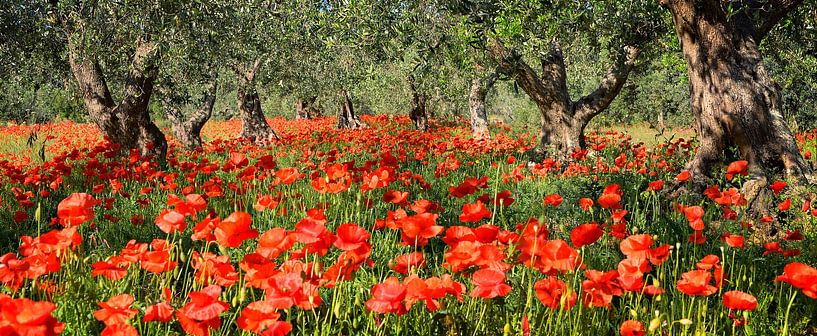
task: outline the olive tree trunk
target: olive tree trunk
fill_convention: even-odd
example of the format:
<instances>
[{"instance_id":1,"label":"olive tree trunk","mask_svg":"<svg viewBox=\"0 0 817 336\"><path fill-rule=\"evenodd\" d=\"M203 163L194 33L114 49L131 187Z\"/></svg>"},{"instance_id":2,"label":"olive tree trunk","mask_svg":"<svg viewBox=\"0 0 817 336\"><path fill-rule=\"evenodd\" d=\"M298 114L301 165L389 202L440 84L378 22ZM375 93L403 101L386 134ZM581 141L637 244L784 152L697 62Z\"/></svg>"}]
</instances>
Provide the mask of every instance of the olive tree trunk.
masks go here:
<instances>
[{"instance_id":1,"label":"olive tree trunk","mask_svg":"<svg viewBox=\"0 0 817 336\"><path fill-rule=\"evenodd\" d=\"M342 90L340 94L341 99L343 100L338 114L337 121L337 129L356 129L365 128L366 126L359 118L355 113L352 101L349 94L347 90Z\"/></svg>"},{"instance_id":2,"label":"olive tree trunk","mask_svg":"<svg viewBox=\"0 0 817 336\"><path fill-rule=\"evenodd\" d=\"M619 51L615 64L611 67L593 92L575 101L570 99L567 87L564 58L558 41L554 40L549 51L543 54L541 61L542 75L538 75L515 51L505 47L501 41L495 39L490 42L490 52L499 65L499 71L512 77L536 104L541 114L540 146L534 150L536 156L549 155L559 158L567 158L577 150L585 150L584 130L591 119L606 109L621 90L634 65L639 52L638 48L631 46L624 46Z\"/></svg>"},{"instance_id":3,"label":"olive tree trunk","mask_svg":"<svg viewBox=\"0 0 817 336\"><path fill-rule=\"evenodd\" d=\"M256 59L253 66L247 70L238 69L237 103L239 112L239 116L242 121L242 129L239 137L248 139L258 142L265 142L280 139L268 123L262 110L261 101L255 85L255 78L263 62L261 59Z\"/></svg>"},{"instance_id":4,"label":"olive tree trunk","mask_svg":"<svg viewBox=\"0 0 817 336\"><path fill-rule=\"evenodd\" d=\"M782 171L786 176L802 182L812 172L800 153L796 142L784 119L781 109L781 95L779 87L770 76L764 67L758 45L773 27L802 1L793 0L735 3L738 8L730 13L725 12L719 0L665 0L660 3L670 10L687 64L691 91L691 105L700 144L697 153L687 167L695 178L709 178L714 165L722 160L724 150L731 146L736 146L742 158L749 162L751 170L761 175L766 171Z\"/></svg>"},{"instance_id":5,"label":"olive tree trunk","mask_svg":"<svg viewBox=\"0 0 817 336\"><path fill-rule=\"evenodd\" d=\"M410 119L412 122L415 130L427 131L429 127L428 121L427 106L426 108L427 97L424 93L420 93L417 88L415 80L413 76L408 76L408 80L412 96L412 105L409 114Z\"/></svg>"},{"instance_id":6,"label":"olive tree trunk","mask_svg":"<svg viewBox=\"0 0 817 336\"><path fill-rule=\"evenodd\" d=\"M300 97L296 99L295 105L296 115L296 119L312 119L317 118L323 116L320 110L316 105L317 96L311 96L306 98Z\"/></svg>"},{"instance_id":7,"label":"olive tree trunk","mask_svg":"<svg viewBox=\"0 0 817 336\"><path fill-rule=\"evenodd\" d=\"M169 100L167 95L162 95L166 118L170 121L172 130L176 139L185 148L189 150L194 150L202 147L203 143L201 136L201 130L206 122L211 118L214 105L216 100L217 86L217 73L214 72L205 85L205 91L202 100L201 106L186 119L183 113Z\"/></svg>"},{"instance_id":8,"label":"olive tree trunk","mask_svg":"<svg viewBox=\"0 0 817 336\"><path fill-rule=\"evenodd\" d=\"M125 153L132 149L137 149L144 156L151 156L164 163L167 150L167 143L164 135L151 119L148 108L149 102L154 90L154 82L157 75L159 55L157 45L146 39L138 39L129 71L125 81L124 96L121 102L115 103L105 79L103 71L95 55L88 52L86 47L76 45L69 35L68 42L68 58L71 71L74 76L91 119L106 138L119 147Z\"/></svg>"},{"instance_id":9,"label":"olive tree trunk","mask_svg":"<svg viewBox=\"0 0 817 336\"><path fill-rule=\"evenodd\" d=\"M486 106L486 97L498 77L496 72L492 72L487 75L480 73L472 79L469 94L469 106L472 135L473 139L477 140L490 139L489 125Z\"/></svg>"}]
</instances>

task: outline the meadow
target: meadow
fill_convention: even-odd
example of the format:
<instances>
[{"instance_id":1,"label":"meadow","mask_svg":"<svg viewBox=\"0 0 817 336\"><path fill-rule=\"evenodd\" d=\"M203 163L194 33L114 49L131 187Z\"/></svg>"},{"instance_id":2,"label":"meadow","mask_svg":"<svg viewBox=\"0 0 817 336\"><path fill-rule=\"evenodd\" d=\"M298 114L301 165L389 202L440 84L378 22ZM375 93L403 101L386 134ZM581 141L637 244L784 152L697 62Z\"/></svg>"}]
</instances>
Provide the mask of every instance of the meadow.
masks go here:
<instances>
[{"instance_id":1,"label":"meadow","mask_svg":"<svg viewBox=\"0 0 817 336\"><path fill-rule=\"evenodd\" d=\"M369 129L335 130L334 118L290 121L278 118L268 120L282 139L263 146L234 139L241 121L212 121L203 129L204 149L185 152L171 139L166 168L135 153L119 155L91 124L62 123L0 127L0 335L671 335L814 335L817 331L817 196L807 187L792 187L783 181L770 181L771 202L759 212L741 193L742 184L751 178L743 160L722 167L715 182L702 194L675 194L668 191L690 178L683 166L695 152L695 142L687 136L631 136L620 130L588 131L588 152L576 151L568 163L550 159L530 165L524 152L537 142L535 135L497 125L490 140L474 141L464 123L433 121L429 132L413 131L408 117L362 116ZM816 131L796 135L804 157L813 165Z\"/></svg>"}]
</instances>

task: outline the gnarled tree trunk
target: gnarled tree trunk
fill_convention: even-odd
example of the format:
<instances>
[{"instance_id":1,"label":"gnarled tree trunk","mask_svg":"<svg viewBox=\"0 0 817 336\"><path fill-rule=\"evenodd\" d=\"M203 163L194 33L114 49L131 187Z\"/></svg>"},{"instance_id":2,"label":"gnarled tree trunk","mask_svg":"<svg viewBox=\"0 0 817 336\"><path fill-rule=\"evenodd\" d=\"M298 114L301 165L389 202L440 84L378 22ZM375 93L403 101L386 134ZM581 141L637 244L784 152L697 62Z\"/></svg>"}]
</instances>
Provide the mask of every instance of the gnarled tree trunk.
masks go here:
<instances>
[{"instance_id":1,"label":"gnarled tree trunk","mask_svg":"<svg viewBox=\"0 0 817 336\"><path fill-rule=\"evenodd\" d=\"M542 125L540 134L541 144L535 151L537 155L548 154L560 158L567 158L577 150L585 150L584 130L591 119L606 109L621 90L640 52L636 47L626 46L621 49L615 63L603 78L597 89L576 101L571 101L567 88L564 58L558 41L554 40L548 53L543 54L541 59L542 75L540 76L514 51L507 48L498 40L492 40L490 44L491 54L499 64L499 71L511 76L536 104L541 113Z\"/></svg>"},{"instance_id":2,"label":"gnarled tree trunk","mask_svg":"<svg viewBox=\"0 0 817 336\"><path fill-rule=\"evenodd\" d=\"M801 156L794 138L783 117L779 88L764 68L758 45L780 19L802 2L797 0L784 0L760 2L735 2L733 10L727 13L719 0L665 0L660 3L670 10L688 67L691 95L691 105L700 144L697 153L688 166L694 178L699 179L711 176L713 166L722 160L724 150L731 146L737 146L741 156L749 162L751 170L763 177L763 171L782 170L787 176L802 181L812 172Z\"/></svg>"},{"instance_id":3,"label":"gnarled tree trunk","mask_svg":"<svg viewBox=\"0 0 817 336\"><path fill-rule=\"evenodd\" d=\"M349 95L348 91L344 90L339 94L343 100L337 119L337 129L354 129L365 128L366 126L358 117L355 113L354 110L352 101Z\"/></svg>"},{"instance_id":4,"label":"gnarled tree trunk","mask_svg":"<svg viewBox=\"0 0 817 336\"><path fill-rule=\"evenodd\" d=\"M296 119L312 119L317 118L322 116L322 114L315 104L316 99L317 101L317 96L311 96L307 98L298 97L295 103L296 115Z\"/></svg>"},{"instance_id":5,"label":"gnarled tree trunk","mask_svg":"<svg viewBox=\"0 0 817 336\"><path fill-rule=\"evenodd\" d=\"M412 94L412 106L409 115L410 119L413 123L415 130L427 131L429 127L428 122L428 118L426 105L427 97L425 94L419 92L416 86L415 80L413 76L408 76L408 80Z\"/></svg>"},{"instance_id":6,"label":"gnarled tree trunk","mask_svg":"<svg viewBox=\"0 0 817 336\"><path fill-rule=\"evenodd\" d=\"M256 88L254 80L263 62L261 59L257 59L252 67L246 70L238 69L237 103L240 117L242 121L242 130L239 137L250 139L257 142L263 142L280 139L267 122L262 110L260 98Z\"/></svg>"},{"instance_id":7,"label":"gnarled tree trunk","mask_svg":"<svg viewBox=\"0 0 817 336\"><path fill-rule=\"evenodd\" d=\"M77 82L87 109L92 120L106 137L124 151L137 148L143 156L153 156L163 163L167 152L167 143L163 134L150 118L148 104L153 92L153 86L158 70L158 49L154 42L144 39L138 40L125 85L124 99L118 104L114 102L101 67L95 56L87 54L82 46L75 45L69 35L68 40L68 57L71 70Z\"/></svg>"},{"instance_id":8,"label":"gnarled tree trunk","mask_svg":"<svg viewBox=\"0 0 817 336\"><path fill-rule=\"evenodd\" d=\"M469 94L469 107L472 132L472 137L476 140L490 139L489 125L486 106L486 97L498 77L496 72L492 72L488 74L482 74L481 67L479 67L477 76L472 79Z\"/></svg>"},{"instance_id":9,"label":"gnarled tree trunk","mask_svg":"<svg viewBox=\"0 0 817 336\"><path fill-rule=\"evenodd\" d=\"M206 122L210 119L216 99L217 85L216 86L217 73L214 72L206 84L201 106L186 120L183 114L167 97L163 95L163 101L167 118L171 123L172 130L177 140L187 149L192 150L202 147L203 143L201 136L201 130Z\"/></svg>"}]
</instances>

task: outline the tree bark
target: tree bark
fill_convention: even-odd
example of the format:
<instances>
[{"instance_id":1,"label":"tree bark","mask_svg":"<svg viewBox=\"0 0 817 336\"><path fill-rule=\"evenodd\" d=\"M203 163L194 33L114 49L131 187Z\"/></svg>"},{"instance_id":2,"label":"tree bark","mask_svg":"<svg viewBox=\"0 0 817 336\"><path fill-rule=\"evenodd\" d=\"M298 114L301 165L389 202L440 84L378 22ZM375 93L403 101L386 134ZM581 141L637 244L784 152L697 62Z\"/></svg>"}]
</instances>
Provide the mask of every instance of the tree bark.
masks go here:
<instances>
[{"instance_id":1,"label":"tree bark","mask_svg":"<svg viewBox=\"0 0 817 336\"><path fill-rule=\"evenodd\" d=\"M534 156L551 155L565 160L578 150L585 150L584 129L593 117L604 111L618 94L626 81L639 53L639 49L632 46L624 46L619 51L615 64L611 67L593 92L575 101L571 101L567 87L564 58L558 41L554 40L549 51L541 56L542 75L538 75L515 51L505 47L501 41L494 39L490 41L489 48L493 57L499 63L499 71L512 77L536 104L540 111L542 123L540 135L540 146L534 150Z\"/></svg>"},{"instance_id":2,"label":"tree bark","mask_svg":"<svg viewBox=\"0 0 817 336\"><path fill-rule=\"evenodd\" d=\"M337 127L339 129L356 129L365 128L366 126L358 117L355 113L352 101L347 90L342 90L340 95L343 100L338 116Z\"/></svg>"},{"instance_id":3,"label":"tree bark","mask_svg":"<svg viewBox=\"0 0 817 336\"><path fill-rule=\"evenodd\" d=\"M477 140L490 139L489 125L486 106L486 97L498 77L496 72L492 72L488 74L479 73L476 77L472 79L469 94L469 107L473 140Z\"/></svg>"},{"instance_id":4,"label":"tree bark","mask_svg":"<svg viewBox=\"0 0 817 336\"><path fill-rule=\"evenodd\" d=\"M307 98L301 97L297 98L295 103L296 115L296 119L312 119L317 118L322 116L322 114L315 104L316 99L317 101L317 96L311 96Z\"/></svg>"},{"instance_id":5,"label":"tree bark","mask_svg":"<svg viewBox=\"0 0 817 336\"><path fill-rule=\"evenodd\" d=\"M762 177L765 172L775 170L784 172L786 176L802 182L812 172L800 153L796 142L784 119L781 109L780 89L766 71L758 47L759 43L781 18L803 1L793 0L770 1L763 7L752 2L735 3L740 7L730 13L724 11L719 0L665 0L660 3L670 10L688 67L691 95L691 106L700 143L698 150L692 161L688 163L688 168L696 179L706 179L711 177L713 166L722 160L724 150L731 146L736 146L742 158L749 161L750 170Z\"/></svg>"},{"instance_id":6,"label":"tree bark","mask_svg":"<svg viewBox=\"0 0 817 336\"><path fill-rule=\"evenodd\" d=\"M427 110L426 106L427 98L425 94L419 92L416 85L416 82L413 76L408 76L408 80L412 96L412 106L409 115L411 121L412 121L415 130L427 131L429 127Z\"/></svg>"},{"instance_id":7,"label":"tree bark","mask_svg":"<svg viewBox=\"0 0 817 336\"><path fill-rule=\"evenodd\" d=\"M83 47L75 45L68 35L68 55L70 68L77 82L87 109L92 120L105 136L123 151L137 149L144 156L156 157L160 162L164 162L167 150L167 143L163 134L150 118L148 104L153 92L153 86L158 70L158 50L156 44L144 39L138 40L125 85L124 99L118 104L114 102L101 67L94 54L89 56Z\"/></svg>"},{"instance_id":8,"label":"tree bark","mask_svg":"<svg viewBox=\"0 0 817 336\"><path fill-rule=\"evenodd\" d=\"M217 90L217 74L215 70L205 85L205 90L201 105L187 120L183 114L170 100L166 95L162 95L166 116L171 123L172 130L177 140L188 150L194 150L202 147L203 143L201 136L201 130L206 122L211 118L213 109L215 103Z\"/></svg>"},{"instance_id":9,"label":"tree bark","mask_svg":"<svg viewBox=\"0 0 817 336\"><path fill-rule=\"evenodd\" d=\"M280 139L268 123L262 110L260 98L256 88L254 79L263 62L261 59L256 59L253 66L249 69L245 70L239 69L238 74L237 101L239 116L242 121L242 130L239 137L248 139L258 142L265 142Z\"/></svg>"}]
</instances>

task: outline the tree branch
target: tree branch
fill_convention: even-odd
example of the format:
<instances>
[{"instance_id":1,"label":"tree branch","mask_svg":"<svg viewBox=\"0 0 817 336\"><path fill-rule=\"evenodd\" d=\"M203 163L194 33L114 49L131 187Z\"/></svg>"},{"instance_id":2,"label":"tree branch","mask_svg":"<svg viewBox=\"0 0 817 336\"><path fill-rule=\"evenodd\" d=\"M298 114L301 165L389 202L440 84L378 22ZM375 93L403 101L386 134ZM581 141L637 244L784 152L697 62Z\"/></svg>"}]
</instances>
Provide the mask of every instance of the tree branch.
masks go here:
<instances>
[{"instance_id":1,"label":"tree branch","mask_svg":"<svg viewBox=\"0 0 817 336\"><path fill-rule=\"evenodd\" d=\"M752 35L756 43L760 43L777 24L799 5L803 3L803 0L769 0L762 6L756 8L752 16L759 21L756 21Z\"/></svg>"},{"instance_id":2,"label":"tree branch","mask_svg":"<svg viewBox=\"0 0 817 336\"><path fill-rule=\"evenodd\" d=\"M639 48L632 46L624 46L619 52L616 62L608 71L597 88L589 94L581 98L574 103L574 117L584 122L588 121L593 117L608 107L621 90L635 64L635 61L640 52Z\"/></svg>"}]
</instances>

